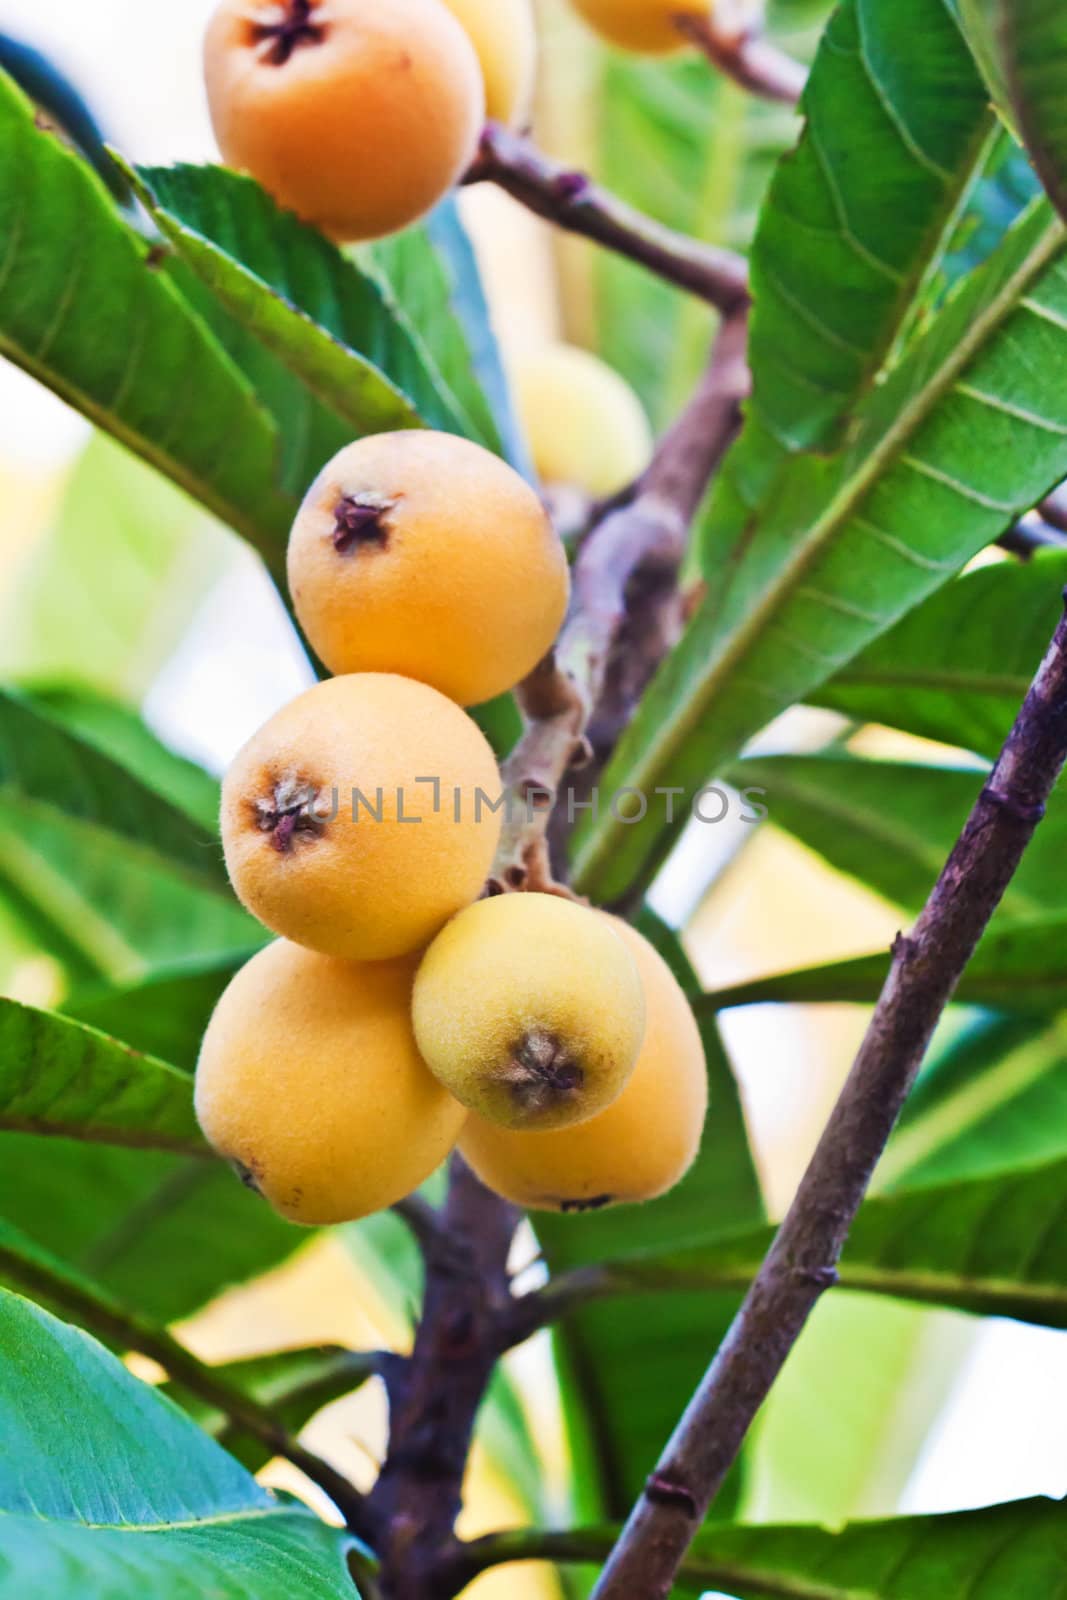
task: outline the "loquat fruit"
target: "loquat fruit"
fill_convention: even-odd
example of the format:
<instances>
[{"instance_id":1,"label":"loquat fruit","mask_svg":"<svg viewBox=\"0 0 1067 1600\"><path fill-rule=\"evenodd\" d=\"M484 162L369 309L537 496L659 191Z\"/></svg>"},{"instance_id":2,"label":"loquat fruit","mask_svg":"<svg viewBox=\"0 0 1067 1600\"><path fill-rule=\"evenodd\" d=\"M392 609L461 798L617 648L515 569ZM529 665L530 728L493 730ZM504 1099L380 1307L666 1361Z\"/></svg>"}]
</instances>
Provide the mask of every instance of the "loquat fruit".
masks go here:
<instances>
[{"instance_id":1,"label":"loquat fruit","mask_svg":"<svg viewBox=\"0 0 1067 1600\"><path fill-rule=\"evenodd\" d=\"M584 1121L609 1105L623 1090L640 1050L646 1020L641 985L632 955L609 921L591 910L555 896L521 892L482 900L455 916L426 952L416 979L412 1006L416 1038L426 1063L457 1100L501 1127L545 1130Z\"/></svg>"},{"instance_id":2,"label":"loquat fruit","mask_svg":"<svg viewBox=\"0 0 1067 1600\"><path fill-rule=\"evenodd\" d=\"M325 1225L354 1220L394 1205L424 1182L452 1150L466 1113L433 1078L418 1054L410 1022L410 995L418 957L370 964L345 963L279 940L256 955L232 980L216 1007L202 1044L195 1084L196 1111L207 1140L281 1215L304 1225Z\"/></svg>"},{"instance_id":3,"label":"loquat fruit","mask_svg":"<svg viewBox=\"0 0 1067 1600\"><path fill-rule=\"evenodd\" d=\"M470 39L441 0L222 0L208 25L204 57L208 102L218 143L225 162L254 176L280 203L341 241L375 238L403 228L432 208L456 182L472 159L484 118L484 93L480 66Z\"/></svg>"},{"instance_id":4,"label":"loquat fruit","mask_svg":"<svg viewBox=\"0 0 1067 1600\"><path fill-rule=\"evenodd\" d=\"M477 896L486 880L499 837L502 816L490 809L499 802L500 778L490 747L473 721L450 700L422 683L386 674L361 674L320 682L277 713L238 753L223 782L221 826L226 862L235 891L248 909L273 931L313 950L357 960L385 960L425 946L450 916Z\"/></svg>"},{"instance_id":5,"label":"loquat fruit","mask_svg":"<svg viewBox=\"0 0 1067 1600\"><path fill-rule=\"evenodd\" d=\"M531 0L443 0L469 35L481 65L485 87L487 115L492 119L513 126L521 126L530 118L537 61L537 33Z\"/></svg>"},{"instance_id":6,"label":"loquat fruit","mask_svg":"<svg viewBox=\"0 0 1067 1600\"><path fill-rule=\"evenodd\" d=\"M573 0L574 7L587 23L605 40L626 50L649 54L666 54L685 47L686 41L675 24L675 18L684 15L706 20L713 10L714 0Z\"/></svg>"},{"instance_id":7,"label":"loquat fruit","mask_svg":"<svg viewBox=\"0 0 1067 1600\"><path fill-rule=\"evenodd\" d=\"M386 671L421 680L465 705L485 701L517 684L549 651L562 623L569 596L569 573L562 545L537 495L511 467L477 444L443 433L412 431L369 436L343 449L324 469L306 497L291 536L288 560L289 583L296 613L314 650L334 673Z\"/></svg>"},{"instance_id":8,"label":"loquat fruit","mask_svg":"<svg viewBox=\"0 0 1067 1600\"><path fill-rule=\"evenodd\" d=\"M614 928L633 956L643 985L647 1017L645 1039L629 1082L612 1105L581 1125L547 1133L513 1131L472 1113L461 1135L460 1150L481 1180L503 1197L529 1210L580 1211L656 1198L674 1187L690 1168L699 1150L708 1102L706 1063L700 1033L684 992L662 957L640 933L618 920L598 912Z\"/></svg>"},{"instance_id":9,"label":"loquat fruit","mask_svg":"<svg viewBox=\"0 0 1067 1600\"><path fill-rule=\"evenodd\" d=\"M627 381L593 353L561 342L526 348L514 357L511 367L517 404L538 475L547 485L572 485L598 499L612 496L640 476L649 464L653 448L652 430L640 400Z\"/></svg>"}]
</instances>

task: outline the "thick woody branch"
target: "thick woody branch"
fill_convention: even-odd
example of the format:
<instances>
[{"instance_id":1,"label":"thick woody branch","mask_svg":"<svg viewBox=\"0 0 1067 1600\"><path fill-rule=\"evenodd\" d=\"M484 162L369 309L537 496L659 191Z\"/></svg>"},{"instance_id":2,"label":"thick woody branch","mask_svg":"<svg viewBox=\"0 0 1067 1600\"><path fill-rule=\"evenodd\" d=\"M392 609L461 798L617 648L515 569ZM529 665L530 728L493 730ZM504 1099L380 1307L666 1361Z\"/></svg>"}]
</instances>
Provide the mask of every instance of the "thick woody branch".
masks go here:
<instances>
[{"instance_id":1,"label":"thick woody branch","mask_svg":"<svg viewBox=\"0 0 1067 1600\"><path fill-rule=\"evenodd\" d=\"M732 1327L666 1449L601 1576L593 1600L667 1600L683 1560L752 1423L821 1294L835 1281L838 1262L852 1223L917 1074L938 1021L1019 864L1067 758L1067 620L1063 619L996 765L910 937L897 939L888 978L851 1072L788 1213Z\"/></svg>"},{"instance_id":2,"label":"thick woody branch","mask_svg":"<svg viewBox=\"0 0 1067 1600\"><path fill-rule=\"evenodd\" d=\"M631 585L639 574L657 574L673 580L683 558L691 523L714 470L735 433L749 381L746 360L747 315L742 311L723 321L708 368L690 404L660 444L652 462L629 502L607 513L586 538L574 567L572 611L553 653L520 687L519 700L527 720L527 730L503 769L504 787L512 798L493 875L498 889L553 889L547 858L546 829L566 773L589 754L584 736L604 691L613 649L626 618Z\"/></svg>"},{"instance_id":3,"label":"thick woody branch","mask_svg":"<svg viewBox=\"0 0 1067 1600\"><path fill-rule=\"evenodd\" d=\"M660 225L594 183L588 176L550 160L527 139L492 121L483 132L478 153L464 180L467 184L491 181L533 212L561 228L583 236L648 268L660 277L728 314L748 301L748 276L746 260L735 253L700 243Z\"/></svg>"},{"instance_id":4,"label":"thick woody branch","mask_svg":"<svg viewBox=\"0 0 1067 1600\"><path fill-rule=\"evenodd\" d=\"M680 32L701 50L716 68L746 90L761 97L794 106L802 94L807 78L807 70L765 38L758 20L749 15L729 16L731 9L739 13L752 9L722 4L720 0L708 18L680 14L674 22Z\"/></svg>"}]
</instances>

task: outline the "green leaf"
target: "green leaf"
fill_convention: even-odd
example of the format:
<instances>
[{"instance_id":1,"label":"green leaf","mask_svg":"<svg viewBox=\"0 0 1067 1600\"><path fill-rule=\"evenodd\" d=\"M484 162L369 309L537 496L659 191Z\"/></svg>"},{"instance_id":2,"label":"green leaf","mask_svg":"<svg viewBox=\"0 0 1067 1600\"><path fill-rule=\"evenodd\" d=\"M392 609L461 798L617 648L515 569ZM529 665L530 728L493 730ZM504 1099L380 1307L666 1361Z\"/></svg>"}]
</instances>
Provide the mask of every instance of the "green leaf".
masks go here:
<instances>
[{"instance_id":1,"label":"green leaf","mask_svg":"<svg viewBox=\"0 0 1067 1600\"><path fill-rule=\"evenodd\" d=\"M1057 1327L1067 1327L1067 1235L1061 1225L1067 1202L1067 1159L1036 1166L1028 1166L979 1179L927 1188L915 1188L866 1201L854 1223L839 1271L840 1288ZM755 1275L774 1236L774 1228L764 1228L653 1256L643 1254L634 1239L604 1270L616 1292L691 1292L703 1286L711 1296L728 1288L745 1289Z\"/></svg>"},{"instance_id":2,"label":"green leaf","mask_svg":"<svg viewBox=\"0 0 1067 1600\"><path fill-rule=\"evenodd\" d=\"M690 797L775 715L806 696L953 574L1067 472L1067 410L1055 372L1067 351L1067 278L1062 265L1065 229L1043 203L1032 209L989 263L963 284L906 359L873 396L849 449L827 462L799 457L790 475L790 489L751 533L731 570L722 570L680 644L656 677L604 776L602 790L636 787L650 799L647 814L637 822L602 805L599 820L584 819L572 845L576 878L584 893L610 901L650 874L684 821L684 806L676 807L673 829L654 790L671 785Z\"/></svg>"},{"instance_id":3,"label":"green leaf","mask_svg":"<svg viewBox=\"0 0 1067 1600\"><path fill-rule=\"evenodd\" d=\"M313 1236L279 1219L262 1200L245 1189L224 1164L50 1138L45 1149L37 1136L0 1134L0 1218L17 1227L40 1246L143 1315L165 1324L189 1316L230 1286L244 1282L275 1267Z\"/></svg>"},{"instance_id":4,"label":"green leaf","mask_svg":"<svg viewBox=\"0 0 1067 1600\"><path fill-rule=\"evenodd\" d=\"M611 1306L590 1306L568 1322L562 1332L567 1388L581 1397L608 1514L621 1514L632 1502L733 1315L737 1297L729 1292L709 1299L679 1297L657 1313L657 1338L649 1343L647 1317ZM736 1083L716 1028L703 1028L712 1107L700 1156L686 1179L670 1195L648 1205L568 1217L538 1216L536 1230L553 1275L634 1249L669 1249L682 1240L709 1240L763 1217L762 1202ZM647 916L640 925L694 984L677 939Z\"/></svg>"},{"instance_id":5,"label":"green leaf","mask_svg":"<svg viewBox=\"0 0 1067 1600\"><path fill-rule=\"evenodd\" d=\"M1067 1002L1067 915L1061 912L1006 921L987 932L954 994L957 1001L1011 1011L1037 1013L1057 1010ZM769 976L708 993L699 1004L700 1012L713 1012L749 1004L846 1002L862 1004L873 1003L880 993L891 962L887 951Z\"/></svg>"},{"instance_id":6,"label":"green leaf","mask_svg":"<svg viewBox=\"0 0 1067 1600\"><path fill-rule=\"evenodd\" d=\"M728 774L739 788L761 787L774 825L793 835L835 867L909 910L921 909L983 786L987 773L982 770L864 759L838 752L820 755L763 757L739 762ZM1017 918L1062 906L1067 896L1067 791L1058 791L1002 902L996 919Z\"/></svg>"},{"instance_id":7,"label":"green leaf","mask_svg":"<svg viewBox=\"0 0 1067 1600\"><path fill-rule=\"evenodd\" d=\"M999 753L1046 648L1067 575L1067 553L1048 550L1026 563L1001 562L964 575L924 602L808 697L813 704L839 711L856 720L885 724L930 739L967 748L993 759Z\"/></svg>"},{"instance_id":8,"label":"green leaf","mask_svg":"<svg viewBox=\"0 0 1067 1600\"><path fill-rule=\"evenodd\" d=\"M1067 215L1067 115L1064 110L1064 90L1067 83L1067 20L1056 0L964 0L962 10L979 59L1021 136L1045 188L1061 212Z\"/></svg>"},{"instance_id":9,"label":"green leaf","mask_svg":"<svg viewBox=\"0 0 1067 1600\"><path fill-rule=\"evenodd\" d=\"M155 753L148 785L101 748L101 736L84 737L26 697L0 691L0 791L5 799L0 819L0 887L5 883L68 943L82 950L94 969L110 977L133 978L152 965L255 948L260 939L259 927L239 908L229 888L215 827L202 824L160 792L166 763ZM143 736L138 747L143 760L147 749Z\"/></svg>"},{"instance_id":10,"label":"green leaf","mask_svg":"<svg viewBox=\"0 0 1067 1600\"><path fill-rule=\"evenodd\" d=\"M461 225L457 217L444 212L436 224L421 223L366 247L362 255L369 269L376 274L395 317L407 327L427 367L434 372L463 420L462 432L504 455L502 432L483 384L487 352L490 358L489 381L499 385L493 399L499 403L501 380L492 361L496 348L484 324L475 330L471 316L470 295L478 292L474 256L458 249ZM477 351L471 343L476 332L479 340ZM511 426L509 407L504 426Z\"/></svg>"},{"instance_id":11,"label":"green leaf","mask_svg":"<svg viewBox=\"0 0 1067 1600\"><path fill-rule=\"evenodd\" d=\"M356 436L429 424L456 431L460 418L424 362L406 326L396 317L376 284L318 231L281 210L254 181L220 168L182 165L168 168L140 168L130 174L163 234L222 303Z\"/></svg>"},{"instance_id":12,"label":"green leaf","mask_svg":"<svg viewBox=\"0 0 1067 1600\"><path fill-rule=\"evenodd\" d=\"M208 1593L223 1600L288 1600L296 1591L312 1600L344 1600L355 1592L345 1559L354 1544L344 1532L325 1526L304 1509L278 1501L166 1399L135 1378L97 1343L19 1297L0 1291L0 1340L6 1353L0 1384L0 1427L7 1447L0 1468L0 1596L7 1600L47 1594L57 1600L107 1600L134 1593L165 1597Z\"/></svg>"},{"instance_id":13,"label":"green leaf","mask_svg":"<svg viewBox=\"0 0 1067 1600\"><path fill-rule=\"evenodd\" d=\"M20 682L77 685L124 701L139 702L180 640L202 598L228 564L235 545L222 528L157 473L114 444L106 435L96 432L74 466L49 525L0 594L0 677Z\"/></svg>"},{"instance_id":14,"label":"green leaf","mask_svg":"<svg viewBox=\"0 0 1067 1600\"><path fill-rule=\"evenodd\" d=\"M212 1369L228 1386L248 1395L268 1409L290 1437L296 1438L311 1418L332 1402L355 1392L378 1371L377 1357L336 1347L321 1347L290 1350L233 1362ZM186 1411L209 1436L217 1441L252 1473L260 1470L272 1456L269 1448L231 1423L230 1419L179 1384L167 1383L162 1390Z\"/></svg>"},{"instance_id":15,"label":"green leaf","mask_svg":"<svg viewBox=\"0 0 1067 1600\"><path fill-rule=\"evenodd\" d=\"M190 1072L194 1070L200 1044L215 1005L235 972L254 951L251 947L246 954L219 956L202 963L188 963L184 967L156 973L142 981L124 985L98 984L77 989L63 1002L62 1013L125 1041L138 1051L149 1054Z\"/></svg>"},{"instance_id":16,"label":"green leaf","mask_svg":"<svg viewBox=\"0 0 1067 1600\"><path fill-rule=\"evenodd\" d=\"M0 351L201 501L259 548L276 570L295 507L279 486L279 434L252 388L165 275L157 271L147 243L119 216L107 191L83 161L52 134L37 127L31 105L9 79L0 74Z\"/></svg>"},{"instance_id":17,"label":"green leaf","mask_svg":"<svg viewBox=\"0 0 1067 1600\"><path fill-rule=\"evenodd\" d=\"M1062 1019L981 1014L932 1058L908 1100L897 1131L876 1173L875 1185L880 1192L945 1183L1067 1157L1067 1034Z\"/></svg>"},{"instance_id":18,"label":"green leaf","mask_svg":"<svg viewBox=\"0 0 1067 1600\"><path fill-rule=\"evenodd\" d=\"M853 1523L837 1531L813 1527L706 1527L694 1540L678 1582L685 1593L725 1592L739 1600L953 1600L1016 1600L1023 1595L1055 1596L1060 1588L1067 1551L1067 1524L1061 1502L1035 1498L962 1513ZM601 1564L618 1538L618 1528L596 1528L556 1534L500 1534L498 1547L503 1560L525 1559L540 1551L561 1562Z\"/></svg>"},{"instance_id":19,"label":"green leaf","mask_svg":"<svg viewBox=\"0 0 1067 1600\"><path fill-rule=\"evenodd\" d=\"M187 1073L139 1053L96 1030L68 1019L0 998L0 1131L44 1134L111 1144L190 1153L207 1153L193 1112L191 1082Z\"/></svg>"},{"instance_id":20,"label":"green leaf","mask_svg":"<svg viewBox=\"0 0 1067 1600\"><path fill-rule=\"evenodd\" d=\"M776 168L752 252L753 311L750 346L753 392L742 436L724 461L701 537L703 570L712 583L778 495L790 493L785 475L796 452L828 449L904 335L950 240L959 210L983 162L996 125L985 90L947 0L906 0L889 8L873 0L847 0L834 14L823 37L802 103L806 120L798 148Z\"/></svg>"}]
</instances>

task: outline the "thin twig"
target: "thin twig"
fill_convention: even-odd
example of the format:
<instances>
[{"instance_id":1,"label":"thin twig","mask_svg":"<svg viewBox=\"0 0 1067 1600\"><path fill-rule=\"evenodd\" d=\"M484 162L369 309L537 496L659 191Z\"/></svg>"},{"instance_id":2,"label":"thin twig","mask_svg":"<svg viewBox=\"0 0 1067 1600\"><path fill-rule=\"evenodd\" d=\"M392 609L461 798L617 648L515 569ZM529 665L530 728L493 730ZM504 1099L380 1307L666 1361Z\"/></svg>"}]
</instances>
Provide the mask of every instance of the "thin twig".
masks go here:
<instances>
[{"instance_id":1,"label":"thin twig","mask_svg":"<svg viewBox=\"0 0 1067 1600\"><path fill-rule=\"evenodd\" d=\"M478 153L463 182L470 184L491 181L533 212L565 230L582 235L645 266L664 279L702 299L727 314L748 301L748 270L744 258L730 251L700 243L664 227L594 183L587 175L552 161L526 139L499 124L490 121L483 132Z\"/></svg>"},{"instance_id":2,"label":"thin twig","mask_svg":"<svg viewBox=\"0 0 1067 1600\"><path fill-rule=\"evenodd\" d=\"M1039 504L1037 510L1043 521L1061 532L1067 533L1067 488L1061 486Z\"/></svg>"},{"instance_id":3,"label":"thin twig","mask_svg":"<svg viewBox=\"0 0 1067 1600\"><path fill-rule=\"evenodd\" d=\"M0 1259L5 1275L122 1349L136 1352L158 1363L173 1381L229 1419L230 1423L297 1467L329 1497L354 1533L365 1534L364 1499L341 1473L296 1441L270 1412L249 1395L231 1385L169 1335L57 1266L52 1268L32 1254L5 1243L0 1246Z\"/></svg>"},{"instance_id":4,"label":"thin twig","mask_svg":"<svg viewBox=\"0 0 1067 1600\"><path fill-rule=\"evenodd\" d=\"M619 1529L605 1526L564 1530L529 1528L511 1529L489 1534L467 1543L457 1542L444 1575L442 1594L456 1594L481 1573L500 1566L520 1562L543 1561L559 1566L578 1565L598 1565L610 1553ZM742 1586L749 1575L735 1562L716 1561L714 1553L702 1553L683 1564L682 1574L691 1585L732 1591Z\"/></svg>"},{"instance_id":5,"label":"thin twig","mask_svg":"<svg viewBox=\"0 0 1067 1600\"><path fill-rule=\"evenodd\" d=\"M716 68L749 92L780 103L796 105L807 82L807 69L765 38L761 27L748 20L739 19L735 24L720 14L727 8L717 5L708 18L682 14L675 19L675 25L682 34L702 51Z\"/></svg>"},{"instance_id":6,"label":"thin twig","mask_svg":"<svg viewBox=\"0 0 1067 1600\"><path fill-rule=\"evenodd\" d=\"M605 687L613 648L625 620L631 583L638 573L654 571L674 577L682 561L691 524L710 477L736 431L749 380L745 355L748 316L742 310L722 323L706 373L691 403L662 440L631 501L609 512L584 541L575 564L573 608L553 654L519 687L519 697L528 728L503 770L504 788L513 799L506 816L492 882L497 889L556 889L547 859L547 827L565 775L587 752L584 735Z\"/></svg>"},{"instance_id":7,"label":"thin twig","mask_svg":"<svg viewBox=\"0 0 1067 1600\"><path fill-rule=\"evenodd\" d=\"M888 977L851 1072L786 1217L730 1331L668 1445L601 1576L593 1600L666 1600L684 1556L761 1406L820 1296L835 1281L837 1265L852 1223L920 1067L935 1028L1024 853L1067 758L1067 617L1063 618L996 765L910 937L898 937Z\"/></svg>"}]
</instances>

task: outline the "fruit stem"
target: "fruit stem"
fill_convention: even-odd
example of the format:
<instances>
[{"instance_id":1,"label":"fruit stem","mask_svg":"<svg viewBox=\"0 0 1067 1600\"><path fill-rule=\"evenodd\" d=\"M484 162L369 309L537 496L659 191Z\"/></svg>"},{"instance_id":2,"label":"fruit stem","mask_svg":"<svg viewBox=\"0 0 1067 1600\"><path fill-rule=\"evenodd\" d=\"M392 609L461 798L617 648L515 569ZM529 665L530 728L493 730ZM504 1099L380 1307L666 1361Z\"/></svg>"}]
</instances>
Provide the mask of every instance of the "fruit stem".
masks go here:
<instances>
[{"instance_id":1,"label":"fruit stem","mask_svg":"<svg viewBox=\"0 0 1067 1600\"><path fill-rule=\"evenodd\" d=\"M281 18L275 22L257 22L253 28L253 39L256 44L271 42L264 59L271 65L284 66L297 49L304 45L320 43L325 35L324 27L311 21L315 0L283 0Z\"/></svg>"}]
</instances>

